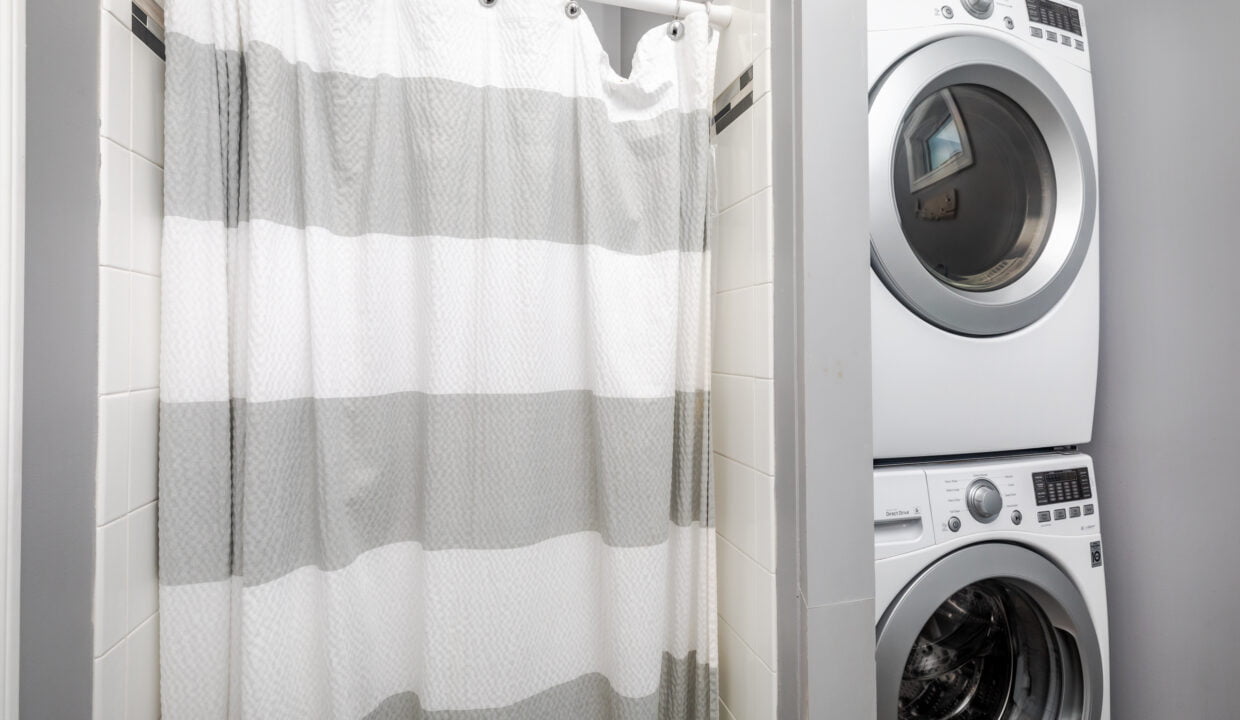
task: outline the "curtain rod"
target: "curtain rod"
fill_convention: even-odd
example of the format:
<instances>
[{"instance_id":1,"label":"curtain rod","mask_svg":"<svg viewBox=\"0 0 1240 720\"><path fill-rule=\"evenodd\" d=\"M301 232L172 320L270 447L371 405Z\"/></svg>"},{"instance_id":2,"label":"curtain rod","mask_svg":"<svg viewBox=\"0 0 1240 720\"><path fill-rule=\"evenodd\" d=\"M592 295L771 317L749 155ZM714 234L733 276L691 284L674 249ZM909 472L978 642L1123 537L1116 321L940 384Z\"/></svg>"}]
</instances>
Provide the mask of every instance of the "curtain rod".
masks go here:
<instances>
[{"instance_id":1,"label":"curtain rod","mask_svg":"<svg viewBox=\"0 0 1240 720\"><path fill-rule=\"evenodd\" d=\"M681 15L709 8L709 16L711 23L720 28L725 28L730 24L734 9L728 5L721 5L717 3L706 4L692 0L594 0L600 4L615 6L666 15L676 15L678 7Z\"/></svg>"}]
</instances>

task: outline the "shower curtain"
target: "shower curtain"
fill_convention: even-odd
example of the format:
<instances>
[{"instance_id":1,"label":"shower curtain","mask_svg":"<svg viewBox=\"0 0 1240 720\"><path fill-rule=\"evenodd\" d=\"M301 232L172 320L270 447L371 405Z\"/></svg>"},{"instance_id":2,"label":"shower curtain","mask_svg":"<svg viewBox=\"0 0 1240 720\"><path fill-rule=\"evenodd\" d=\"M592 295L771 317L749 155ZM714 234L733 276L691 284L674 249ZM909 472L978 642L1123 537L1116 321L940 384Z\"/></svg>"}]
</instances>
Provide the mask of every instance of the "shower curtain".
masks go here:
<instances>
[{"instance_id":1,"label":"shower curtain","mask_svg":"<svg viewBox=\"0 0 1240 720\"><path fill-rule=\"evenodd\" d=\"M161 691L165 719L278 719L625 720L718 717L714 536L709 433L709 120L716 35L701 12L686 17L680 39L657 27L640 40L629 80L614 75L588 20L555 0L170 0L167 7L166 152L160 465Z\"/></svg>"}]
</instances>

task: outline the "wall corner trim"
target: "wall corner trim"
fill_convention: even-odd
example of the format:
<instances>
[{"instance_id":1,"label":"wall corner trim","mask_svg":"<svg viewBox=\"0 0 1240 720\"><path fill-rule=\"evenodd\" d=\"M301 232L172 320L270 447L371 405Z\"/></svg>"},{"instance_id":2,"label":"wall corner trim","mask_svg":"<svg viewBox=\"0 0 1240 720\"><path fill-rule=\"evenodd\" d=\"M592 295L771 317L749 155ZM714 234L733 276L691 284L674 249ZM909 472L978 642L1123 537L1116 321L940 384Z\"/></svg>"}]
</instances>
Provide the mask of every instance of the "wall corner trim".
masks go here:
<instances>
[{"instance_id":1,"label":"wall corner trim","mask_svg":"<svg viewBox=\"0 0 1240 720\"><path fill-rule=\"evenodd\" d=\"M0 67L6 68L0 76L0 473L4 477L0 490L0 670L0 720L16 720L18 716L20 610L22 387L25 201L25 0L11 0L0 9Z\"/></svg>"}]
</instances>

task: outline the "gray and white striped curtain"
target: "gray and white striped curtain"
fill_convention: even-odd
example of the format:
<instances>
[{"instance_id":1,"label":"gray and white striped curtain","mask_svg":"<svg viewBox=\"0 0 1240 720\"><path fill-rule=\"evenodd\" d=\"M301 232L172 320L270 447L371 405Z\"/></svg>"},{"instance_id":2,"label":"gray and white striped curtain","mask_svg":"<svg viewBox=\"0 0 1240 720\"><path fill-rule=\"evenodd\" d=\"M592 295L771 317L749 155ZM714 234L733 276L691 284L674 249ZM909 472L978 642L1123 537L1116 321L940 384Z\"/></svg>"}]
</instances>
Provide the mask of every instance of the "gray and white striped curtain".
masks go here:
<instances>
[{"instance_id":1,"label":"gray and white striped curtain","mask_svg":"<svg viewBox=\"0 0 1240 720\"><path fill-rule=\"evenodd\" d=\"M714 532L709 439L709 261L705 233L711 191L708 128L716 38L701 12L687 17L680 41L657 27L639 43L631 80L614 75L586 17L570 18L558 0L329 0L170 0L168 8L160 510L162 699L164 718L549 720L717 718Z\"/></svg>"}]
</instances>

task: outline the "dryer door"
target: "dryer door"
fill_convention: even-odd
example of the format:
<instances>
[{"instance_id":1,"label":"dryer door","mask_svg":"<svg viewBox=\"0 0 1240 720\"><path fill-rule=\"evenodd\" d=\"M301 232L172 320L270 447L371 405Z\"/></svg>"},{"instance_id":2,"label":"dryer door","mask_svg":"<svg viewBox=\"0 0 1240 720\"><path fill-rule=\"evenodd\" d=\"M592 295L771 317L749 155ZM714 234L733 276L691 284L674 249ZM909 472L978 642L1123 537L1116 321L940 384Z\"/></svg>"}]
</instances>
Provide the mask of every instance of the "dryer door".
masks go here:
<instances>
[{"instance_id":1,"label":"dryer door","mask_svg":"<svg viewBox=\"0 0 1240 720\"><path fill-rule=\"evenodd\" d=\"M879 623L877 645L877 720L1099 720L1102 706L1103 668L1100 646L1085 601L1071 580L1049 560L1026 548L1001 542L968 547L944 558L920 574L895 601Z\"/></svg>"},{"instance_id":2,"label":"dryer door","mask_svg":"<svg viewBox=\"0 0 1240 720\"><path fill-rule=\"evenodd\" d=\"M1042 65L1016 45L986 37L954 37L932 43L906 56L877 83L870 96L871 236L872 266L892 293L916 314L945 330L969 336L990 336L1013 332L1036 322L1066 294L1083 262L1093 234L1096 208L1096 178L1086 130L1063 89Z\"/></svg>"}]
</instances>

